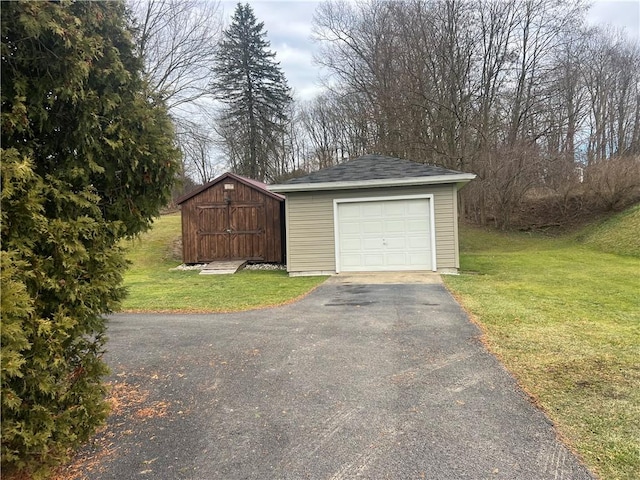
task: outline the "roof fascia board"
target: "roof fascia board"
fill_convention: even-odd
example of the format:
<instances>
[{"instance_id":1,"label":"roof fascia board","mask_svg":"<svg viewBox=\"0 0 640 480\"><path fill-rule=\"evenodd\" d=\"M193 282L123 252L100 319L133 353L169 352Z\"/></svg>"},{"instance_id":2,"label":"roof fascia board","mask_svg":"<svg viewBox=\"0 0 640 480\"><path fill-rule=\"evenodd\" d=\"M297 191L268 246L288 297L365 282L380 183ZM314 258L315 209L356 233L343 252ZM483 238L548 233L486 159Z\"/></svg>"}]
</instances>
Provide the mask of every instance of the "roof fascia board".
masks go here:
<instances>
[{"instance_id":1,"label":"roof fascia board","mask_svg":"<svg viewBox=\"0 0 640 480\"><path fill-rule=\"evenodd\" d=\"M476 178L475 174L464 173L462 174L456 174L440 175L421 177L413 177L389 179L350 181L327 182L311 183L287 184L268 185L268 189L275 192L289 192L306 191L355 189L394 186L404 186L453 183L460 184L464 184Z\"/></svg>"}]
</instances>

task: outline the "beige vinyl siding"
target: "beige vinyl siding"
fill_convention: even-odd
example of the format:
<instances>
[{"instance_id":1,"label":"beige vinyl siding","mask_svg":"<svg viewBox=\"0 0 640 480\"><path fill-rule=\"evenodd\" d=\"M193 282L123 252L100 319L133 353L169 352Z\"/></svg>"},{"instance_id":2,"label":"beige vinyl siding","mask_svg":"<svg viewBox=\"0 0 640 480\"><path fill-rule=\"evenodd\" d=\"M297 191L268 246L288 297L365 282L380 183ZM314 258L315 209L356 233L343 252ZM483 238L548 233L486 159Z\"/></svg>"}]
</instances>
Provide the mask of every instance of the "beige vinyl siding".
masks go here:
<instances>
[{"instance_id":1,"label":"beige vinyl siding","mask_svg":"<svg viewBox=\"0 0 640 480\"><path fill-rule=\"evenodd\" d=\"M333 209L333 199L340 199L432 194L434 199L436 250L436 261L438 270L459 268L458 255L456 197L456 184L438 185L399 187L370 188L329 191L293 192L286 193L287 248L288 272L335 271L335 245Z\"/></svg>"},{"instance_id":2,"label":"beige vinyl siding","mask_svg":"<svg viewBox=\"0 0 640 480\"><path fill-rule=\"evenodd\" d=\"M434 207L436 234L436 257L437 267L439 270L444 269L457 268L458 258L458 251L456 241L457 220L455 211L456 195L456 190L455 185L442 185L438 192L434 192Z\"/></svg>"},{"instance_id":3,"label":"beige vinyl siding","mask_svg":"<svg viewBox=\"0 0 640 480\"><path fill-rule=\"evenodd\" d=\"M335 271L334 229L333 216L333 198L325 192L315 192L311 193L287 193L285 202L287 227L287 271L292 272L317 271Z\"/></svg>"}]
</instances>

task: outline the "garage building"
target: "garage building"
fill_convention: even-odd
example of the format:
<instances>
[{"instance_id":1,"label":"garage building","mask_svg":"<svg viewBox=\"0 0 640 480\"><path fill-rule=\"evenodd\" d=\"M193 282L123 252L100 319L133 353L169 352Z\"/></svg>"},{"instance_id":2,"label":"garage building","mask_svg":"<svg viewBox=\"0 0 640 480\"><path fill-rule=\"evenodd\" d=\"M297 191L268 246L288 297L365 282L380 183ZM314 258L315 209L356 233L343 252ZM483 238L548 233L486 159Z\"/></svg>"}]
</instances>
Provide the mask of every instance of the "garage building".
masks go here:
<instances>
[{"instance_id":1,"label":"garage building","mask_svg":"<svg viewBox=\"0 0 640 480\"><path fill-rule=\"evenodd\" d=\"M476 176L474 175L396 158L377 155L368 155L277 185L268 186L270 190L285 195L287 270L292 275L334 274L344 272L407 271L413 270L424 271L455 272L459 269L457 190Z\"/></svg>"}]
</instances>

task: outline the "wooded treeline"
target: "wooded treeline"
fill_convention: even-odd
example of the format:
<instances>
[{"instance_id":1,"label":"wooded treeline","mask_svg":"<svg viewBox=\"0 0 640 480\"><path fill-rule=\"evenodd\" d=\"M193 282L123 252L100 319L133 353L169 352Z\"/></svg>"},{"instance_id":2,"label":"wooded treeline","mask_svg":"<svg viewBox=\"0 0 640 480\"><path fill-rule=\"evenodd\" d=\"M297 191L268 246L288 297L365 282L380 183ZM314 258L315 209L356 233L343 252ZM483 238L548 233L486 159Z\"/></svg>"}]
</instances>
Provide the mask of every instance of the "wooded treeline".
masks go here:
<instances>
[{"instance_id":1,"label":"wooded treeline","mask_svg":"<svg viewBox=\"0 0 640 480\"><path fill-rule=\"evenodd\" d=\"M304 108L305 127L314 147L316 165L323 167L369 150L478 174L478 179L465 188L463 198L465 216L481 223L493 221L502 228L512 225L524 199L545 197L553 200L554 208L574 211L577 196L591 208L616 208L637 198L640 175L640 47L620 33L589 27L584 22L586 10L580 3L553 0L459 1L410 0L401 2L370 1L364 4L325 2L316 13L316 35L322 47L317 59L332 72L334 83L329 98Z\"/></svg>"},{"instance_id":2,"label":"wooded treeline","mask_svg":"<svg viewBox=\"0 0 640 480\"><path fill-rule=\"evenodd\" d=\"M474 173L479 177L462 191L462 211L469 220L504 228L523 223L532 224L566 223L592 212L620 208L640 198L640 45L622 32L592 27L586 23L587 6L579 1L541 0L417 0L395 1L371 0L364 2L326 1L316 9L313 35L318 43L317 61L329 73L326 92L314 99L280 104L279 128L269 133L269 148L248 171L259 173L260 180L279 181L368 153L381 153ZM246 164L236 134L241 128L225 129L217 117L209 126L194 128L192 136L184 135L185 171L198 183L207 182L216 172L210 157L214 151L221 152L232 169ZM212 95L211 87L219 80L212 57L199 63L212 62L210 80L202 84L204 95ZM171 4L177 0L157 0L146 3Z\"/></svg>"}]
</instances>

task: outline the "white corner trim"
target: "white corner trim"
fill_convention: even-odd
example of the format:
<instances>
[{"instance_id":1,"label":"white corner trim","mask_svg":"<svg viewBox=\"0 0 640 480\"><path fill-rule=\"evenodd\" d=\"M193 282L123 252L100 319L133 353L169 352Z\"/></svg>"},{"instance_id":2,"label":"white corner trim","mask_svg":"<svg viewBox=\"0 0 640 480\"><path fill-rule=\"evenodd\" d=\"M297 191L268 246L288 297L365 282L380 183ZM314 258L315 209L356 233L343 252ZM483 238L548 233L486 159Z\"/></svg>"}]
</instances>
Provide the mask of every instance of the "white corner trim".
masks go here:
<instances>
[{"instance_id":1,"label":"white corner trim","mask_svg":"<svg viewBox=\"0 0 640 480\"><path fill-rule=\"evenodd\" d=\"M334 245L335 267L335 271L337 275L341 272L340 257L339 231L338 224L338 204L341 203L340 199L333 199L333 212L334 234Z\"/></svg>"},{"instance_id":2,"label":"white corner trim","mask_svg":"<svg viewBox=\"0 0 640 480\"><path fill-rule=\"evenodd\" d=\"M352 203L382 201L404 200L421 199L429 199L429 211L430 235L432 262L432 271L437 273L436 250L435 213L434 194L415 194L413 195L385 196L369 197L347 198L334 198L333 204L334 238L335 264L336 268L335 273L337 274L341 273L340 258L339 232L338 211L338 205L341 203Z\"/></svg>"},{"instance_id":3,"label":"white corner trim","mask_svg":"<svg viewBox=\"0 0 640 480\"><path fill-rule=\"evenodd\" d=\"M437 272L436 239L436 233L435 210L435 205L434 195L430 194L427 198L429 198L430 214L430 230L431 242L432 264L432 271Z\"/></svg>"},{"instance_id":4,"label":"white corner trim","mask_svg":"<svg viewBox=\"0 0 640 480\"><path fill-rule=\"evenodd\" d=\"M292 192L305 191L328 190L358 189L391 186L431 185L432 184L448 184L453 183L460 184L464 184L476 178L476 174L465 173L455 174L418 177L410 177L391 179L347 181L312 183L284 184L267 185L268 190L275 192Z\"/></svg>"}]
</instances>

